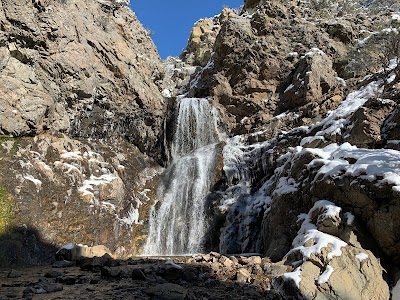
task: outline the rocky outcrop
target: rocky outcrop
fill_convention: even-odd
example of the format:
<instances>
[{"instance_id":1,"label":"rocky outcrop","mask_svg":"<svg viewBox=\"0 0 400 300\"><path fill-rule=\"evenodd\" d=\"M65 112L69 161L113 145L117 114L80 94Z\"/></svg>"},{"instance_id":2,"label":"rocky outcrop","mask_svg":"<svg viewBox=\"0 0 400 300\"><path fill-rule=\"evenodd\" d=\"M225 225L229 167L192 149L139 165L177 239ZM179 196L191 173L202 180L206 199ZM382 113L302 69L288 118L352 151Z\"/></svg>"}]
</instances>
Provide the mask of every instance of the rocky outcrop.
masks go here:
<instances>
[{"instance_id":1,"label":"rocky outcrop","mask_svg":"<svg viewBox=\"0 0 400 300\"><path fill-rule=\"evenodd\" d=\"M40 135L33 138L10 138L2 143L1 180L1 201L6 201L10 206L2 206L0 211L6 218L6 226L1 228L0 241L4 245L14 244L22 250L27 242L25 236L16 239L14 235L4 234L9 231L21 232L21 227L34 228L38 234L33 238L46 243L60 246L70 243L92 245L104 244L118 257L124 257L137 252L141 244L143 222L146 218L147 210L155 191L155 181L162 168L147 156L141 153L138 148L121 139L105 140L83 140L79 141L66 137L57 137L49 135ZM6 251L2 254L3 264L18 263L29 263L30 258L25 255L15 257ZM37 247L35 242L31 242L23 249L29 252ZM36 261L32 252L32 262ZM47 258L52 258L52 254L47 254Z\"/></svg>"},{"instance_id":2,"label":"rocky outcrop","mask_svg":"<svg viewBox=\"0 0 400 300\"><path fill-rule=\"evenodd\" d=\"M77 137L106 137L121 136L136 145L144 152L151 153L155 156L161 154L157 145L159 140L166 106L162 97L164 70L152 41L133 13L127 8L118 8L113 14L106 5L93 0L82 4L75 1L49 1L41 4L44 9L39 9L29 0L11 4L7 2L2 3L0 8L1 22L1 46L0 50L1 70L0 86L1 94L0 133L16 136L33 135L46 132L54 133L59 132L67 133Z\"/></svg>"},{"instance_id":3,"label":"rocky outcrop","mask_svg":"<svg viewBox=\"0 0 400 300\"><path fill-rule=\"evenodd\" d=\"M298 299L389 299L389 287L382 277L383 269L375 256L369 251L364 250L361 246L352 230L353 222L353 216L348 213L343 213L340 208L328 201L317 201L307 215L301 215L302 225L293 243L294 248L286 255L286 263L296 268L294 271L283 274L280 284L284 294L294 295L298 292ZM298 290L292 288L297 285ZM375 280L368 279L375 278Z\"/></svg>"},{"instance_id":4,"label":"rocky outcrop","mask_svg":"<svg viewBox=\"0 0 400 300\"><path fill-rule=\"evenodd\" d=\"M289 110L299 116L293 125L298 126L318 121L325 113L336 108L345 95L347 89L354 85L354 80L348 80L347 84L342 78L347 79L352 76L347 67L349 60L348 49L357 39L367 37L363 34L377 25L375 20L356 22L352 13L337 18L321 13L317 16L318 12L311 12L308 4L291 1L289 3L278 1L246 1L242 11L225 9L217 18L201 20L194 28L183 56L184 61L204 67L195 77L196 81L190 93L198 97L210 96L220 111L226 130L230 135L241 134L257 130L273 121L274 117ZM202 61L194 58L200 53L212 53L209 65L205 64L210 57ZM382 16L382 20L388 20L387 16Z\"/></svg>"},{"instance_id":5,"label":"rocky outcrop","mask_svg":"<svg viewBox=\"0 0 400 300\"><path fill-rule=\"evenodd\" d=\"M388 283L397 282L399 245L398 226L398 165L399 151L398 132L398 70L393 61L390 67L363 78L355 78L350 68L352 56L348 54L350 44L367 37L363 30L377 26L376 17L355 24L352 12L337 18L311 10L305 3L289 2L286 6L280 1L246 1L243 11L226 10L213 22L221 27L213 45L214 54L206 65L202 64L190 83L189 95L209 97L218 109L227 134L235 137L227 140L224 149L224 176L209 195L211 225L221 229L218 246L213 235L212 249L228 253L260 252L274 261L284 261L293 268L287 278L301 278L303 283L297 287L283 277L274 283L283 289L282 297L314 299L345 299L349 294L355 299L387 299L389 295ZM307 259L291 252L292 257L285 255L293 248L301 226L298 222L298 217L307 212L321 199L327 199L344 211L333 218L312 216L314 224L320 232L346 244L341 255L327 258L334 245L327 243L321 252ZM397 15L379 14L390 29ZM194 63L189 57L200 51L196 47L186 49L187 62ZM309 238L302 247L314 247L318 241ZM249 280L245 270L239 274L243 281ZM346 268L349 276L334 271ZM343 289L343 279L353 292ZM365 254L369 259L357 259L360 253ZM382 275L381 263L389 275ZM372 284L366 278L380 278ZM321 280L325 276L331 280Z\"/></svg>"},{"instance_id":6,"label":"rocky outcrop","mask_svg":"<svg viewBox=\"0 0 400 300\"><path fill-rule=\"evenodd\" d=\"M147 32L127 5L130 1L30 1L26 0L16 2L0 1L0 157L0 217L1 265L39 263L53 257L54 249L69 243L93 246L104 243L116 257L124 257L138 252L143 242L143 223L156 188L155 183L163 158L164 123L168 106L164 90L169 84L165 76L166 70ZM9 248L17 249L10 253Z\"/></svg>"},{"instance_id":7,"label":"rocky outcrop","mask_svg":"<svg viewBox=\"0 0 400 300\"><path fill-rule=\"evenodd\" d=\"M336 96L336 103L342 100L340 94L341 94L340 87L344 87L346 85L344 81L337 77L337 73L333 70L331 59L323 52L317 48L313 48L302 57L300 59L297 68L292 77L293 78L290 84L283 93L283 103L281 104L284 109L291 109L302 106L309 106L313 104L318 106L329 98L335 96Z\"/></svg>"}]
</instances>

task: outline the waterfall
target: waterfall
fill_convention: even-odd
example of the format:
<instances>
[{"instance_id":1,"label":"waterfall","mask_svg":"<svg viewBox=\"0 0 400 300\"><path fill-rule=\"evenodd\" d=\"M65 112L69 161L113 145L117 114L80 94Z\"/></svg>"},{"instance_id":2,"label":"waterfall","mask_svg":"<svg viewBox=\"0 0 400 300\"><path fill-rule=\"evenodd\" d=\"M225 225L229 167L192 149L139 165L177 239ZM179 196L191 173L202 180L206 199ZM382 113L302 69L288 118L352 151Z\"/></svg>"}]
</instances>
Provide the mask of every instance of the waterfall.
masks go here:
<instances>
[{"instance_id":1,"label":"waterfall","mask_svg":"<svg viewBox=\"0 0 400 300\"><path fill-rule=\"evenodd\" d=\"M157 201L151 209L149 223L149 234L144 249L144 255L180 255L198 253L202 252L203 239L206 233L205 210L205 199L212 184L212 174L215 167L215 161L216 151L215 146L218 141L217 120L216 110L210 104L207 99L191 98L183 98L178 100L177 107L178 114L174 132L174 137L171 148L172 163L163 174L157 194Z\"/></svg>"}]
</instances>

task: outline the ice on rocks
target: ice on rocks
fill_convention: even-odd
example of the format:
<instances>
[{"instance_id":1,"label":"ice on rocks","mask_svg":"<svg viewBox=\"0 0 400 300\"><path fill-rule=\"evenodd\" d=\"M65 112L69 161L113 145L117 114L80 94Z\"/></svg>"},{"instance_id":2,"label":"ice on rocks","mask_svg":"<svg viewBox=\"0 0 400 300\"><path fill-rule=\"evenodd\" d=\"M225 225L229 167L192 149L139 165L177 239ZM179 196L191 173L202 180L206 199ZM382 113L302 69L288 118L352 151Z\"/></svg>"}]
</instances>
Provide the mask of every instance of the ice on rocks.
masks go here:
<instances>
[{"instance_id":1,"label":"ice on rocks","mask_svg":"<svg viewBox=\"0 0 400 300\"><path fill-rule=\"evenodd\" d=\"M355 217L352 213L348 212L347 211L344 215L346 219L346 223L348 226L352 226L355 219Z\"/></svg>"}]
</instances>

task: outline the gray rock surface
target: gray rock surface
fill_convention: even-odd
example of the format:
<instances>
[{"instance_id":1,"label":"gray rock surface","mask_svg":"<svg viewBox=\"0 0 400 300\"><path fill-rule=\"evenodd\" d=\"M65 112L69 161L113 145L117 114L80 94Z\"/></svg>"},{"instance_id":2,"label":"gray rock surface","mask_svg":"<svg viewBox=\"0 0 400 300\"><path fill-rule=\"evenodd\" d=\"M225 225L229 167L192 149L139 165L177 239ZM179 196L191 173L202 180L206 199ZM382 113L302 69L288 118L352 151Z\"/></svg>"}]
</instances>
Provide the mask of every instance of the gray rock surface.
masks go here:
<instances>
[{"instance_id":1,"label":"gray rock surface","mask_svg":"<svg viewBox=\"0 0 400 300\"><path fill-rule=\"evenodd\" d=\"M78 137L109 137L120 136L127 139L145 152L159 155L156 145L161 135L161 128L166 108L165 101L161 93L163 89L163 79L165 71L151 39L132 11L124 7L117 8L114 14L103 4L93 0L82 3L75 1L47 1L40 10L29 0L10 3L0 3L0 12L2 29L0 33L1 44L0 51L1 70L0 79L0 133L16 136L34 135L45 132L55 133L60 132L68 133Z\"/></svg>"}]
</instances>

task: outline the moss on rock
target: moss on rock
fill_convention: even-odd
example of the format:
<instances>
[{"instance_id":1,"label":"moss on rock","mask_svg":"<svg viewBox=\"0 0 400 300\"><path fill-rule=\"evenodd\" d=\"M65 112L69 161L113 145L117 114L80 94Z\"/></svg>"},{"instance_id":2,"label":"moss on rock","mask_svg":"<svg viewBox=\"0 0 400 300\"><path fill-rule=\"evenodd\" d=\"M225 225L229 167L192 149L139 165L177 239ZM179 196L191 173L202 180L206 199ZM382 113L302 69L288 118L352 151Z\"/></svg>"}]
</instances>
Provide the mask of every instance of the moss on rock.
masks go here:
<instances>
[{"instance_id":1,"label":"moss on rock","mask_svg":"<svg viewBox=\"0 0 400 300\"><path fill-rule=\"evenodd\" d=\"M0 185L0 235L4 234L6 232L7 228L11 221L13 212L13 200L12 196L7 190L4 186Z\"/></svg>"}]
</instances>

